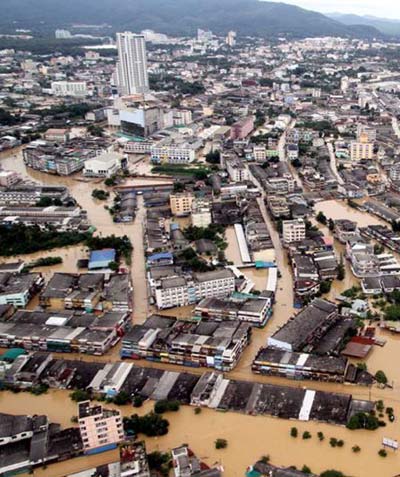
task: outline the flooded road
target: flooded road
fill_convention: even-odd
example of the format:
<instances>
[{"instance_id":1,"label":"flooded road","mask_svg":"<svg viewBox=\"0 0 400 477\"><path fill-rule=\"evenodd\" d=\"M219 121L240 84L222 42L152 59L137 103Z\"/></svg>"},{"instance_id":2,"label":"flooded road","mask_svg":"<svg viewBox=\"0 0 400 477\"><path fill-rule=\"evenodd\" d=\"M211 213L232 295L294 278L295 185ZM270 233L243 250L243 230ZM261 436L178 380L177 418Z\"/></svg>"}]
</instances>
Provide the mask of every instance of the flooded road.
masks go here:
<instances>
[{"instance_id":1,"label":"flooded road","mask_svg":"<svg viewBox=\"0 0 400 477\"><path fill-rule=\"evenodd\" d=\"M10 155L4 154L0 155L0 164L2 168L16 171L23 177L47 185L61 185L66 186L82 208L87 211L89 220L96 228L96 234L104 236L113 234L117 236L127 235L133 244L133 248L131 273L134 292L134 321L140 323L146 318L148 311L148 306L145 276L145 266L143 246L143 222L145 214L145 210L142 197L138 196L138 207L136 219L133 223L122 224L114 223L110 214L104 207L105 203L93 199L91 195L93 190L97 188L105 188L101 181L83 179L79 176L61 177L43 173L25 167L21 152ZM83 246L65 248L64 250L56 249L36 254L20 256L27 262L32 261L41 256L57 255L62 257L64 261L62 265L45 270L46 276L56 271L77 272L76 263L79 258L88 258ZM135 186L149 182L142 179L131 179ZM2 257L1 262L5 261Z\"/></svg>"}]
</instances>

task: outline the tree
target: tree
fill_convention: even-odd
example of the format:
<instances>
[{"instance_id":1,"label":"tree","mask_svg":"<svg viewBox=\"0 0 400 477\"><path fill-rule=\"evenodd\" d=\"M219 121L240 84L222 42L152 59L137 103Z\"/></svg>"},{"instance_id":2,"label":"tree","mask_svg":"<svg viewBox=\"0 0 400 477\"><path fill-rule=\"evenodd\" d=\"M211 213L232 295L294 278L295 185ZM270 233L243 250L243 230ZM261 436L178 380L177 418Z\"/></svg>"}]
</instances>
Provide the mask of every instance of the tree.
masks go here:
<instances>
[{"instance_id":1,"label":"tree","mask_svg":"<svg viewBox=\"0 0 400 477\"><path fill-rule=\"evenodd\" d=\"M339 471L333 469L331 470L327 470L320 474L320 477L345 477L343 473Z\"/></svg>"},{"instance_id":2,"label":"tree","mask_svg":"<svg viewBox=\"0 0 400 477\"><path fill-rule=\"evenodd\" d=\"M210 151L210 152L206 154L205 159L207 163L214 164L220 164L220 151L218 150L214 150L216 151Z\"/></svg>"},{"instance_id":3,"label":"tree","mask_svg":"<svg viewBox=\"0 0 400 477\"><path fill-rule=\"evenodd\" d=\"M126 393L128 392L122 390L113 398L113 402L117 405L124 405L128 404L131 400L129 393Z\"/></svg>"},{"instance_id":4,"label":"tree","mask_svg":"<svg viewBox=\"0 0 400 477\"><path fill-rule=\"evenodd\" d=\"M306 431L304 431L302 436L303 440L311 439L311 437L312 437L310 432Z\"/></svg>"},{"instance_id":5,"label":"tree","mask_svg":"<svg viewBox=\"0 0 400 477\"><path fill-rule=\"evenodd\" d=\"M124 418L124 431L129 435L135 434L134 435L141 433L149 437L161 436L167 434L169 426L169 421L164 418L158 414L151 412L143 416L139 416L135 414L128 418Z\"/></svg>"},{"instance_id":6,"label":"tree","mask_svg":"<svg viewBox=\"0 0 400 477\"><path fill-rule=\"evenodd\" d=\"M363 429L372 430L376 430L379 426L379 420L371 413L367 414L367 413L360 412L353 415L348 422L346 427L351 430Z\"/></svg>"},{"instance_id":7,"label":"tree","mask_svg":"<svg viewBox=\"0 0 400 477\"><path fill-rule=\"evenodd\" d=\"M328 220L324 213L321 211L317 213L316 219L317 221L324 225L326 225Z\"/></svg>"},{"instance_id":8,"label":"tree","mask_svg":"<svg viewBox=\"0 0 400 477\"><path fill-rule=\"evenodd\" d=\"M375 375L375 378L379 384L381 384L386 385L388 382L388 380L385 374L382 370L378 370Z\"/></svg>"},{"instance_id":9,"label":"tree","mask_svg":"<svg viewBox=\"0 0 400 477\"><path fill-rule=\"evenodd\" d=\"M303 465L303 468L302 466L301 472L305 473L306 474L311 474L311 470L307 465Z\"/></svg>"},{"instance_id":10,"label":"tree","mask_svg":"<svg viewBox=\"0 0 400 477\"><path fill-rule=\"evenodd\" d=\"M89 392L85 390L74 390L70 395L71 400L75 401L76 402L80 402L88 400L92 397L91 396Z\"/></svg>"},{"instance_id":11,"label":"tree","mask_svg":"<svg viewBox=\"0 0 400 477\"><path fill-rule=\"evenodd\" d=\"M217 438L215 442L215 448L218 449L225 449L228 445L228 444L227 440L222 438Z\"/></svg>"},{"instance_id":12,"label":"tree","mask_svg":"<svg viewBox=\"0 0 400 477\"><path fill-rule=\"evenodd\" d=\"M384 449L380 449L378 453L379 456L383 458L385 458L387 455L387 451Z\"/></svg>"},{"instance_id":13,"label":"tree","mask_svg":"<svg viewBox=\"0 0 400 477\"><path fill-rule=\"evenodd\" d=\"M325 280L320 283L320 290L321 294L325 294L330 292L331 288L331 282Z\"/></svg>"},{"instance_id":14,"label":"tree","mask_svg":"<svg viewBox=\"0 0 400 477\"><path fill-rule=\"evenodd\" d=\"M93 124L88 126L87 131L93 136L99 137L103 137L104 133L104 129L102 127Z\"/></svg>"},{"instance_id":15,"label":"tree","mask_svg":"<svg viewBox=\"0 0 400 477\"><path fill-rule=\"evenodd\" d=\"M319 431L317 434L317 438L318 436L319 441L323 441L325 438L324 434L322 433L324 432Z\"/></svg>"},{"instance_id":16,"label":"tree","mask_svg":"<svg viewBox=\"0 0 400 477\"><path fill-rule=\"evenodd\" d=\"M154 470L160 474L164 477L168 477L169 473L169 469L171 461L171 454L167 452L168 453L162 453L158 451L153 451L147 455L148 462L150 470Z\"/></svg>"},{"instance_id":17,"label":"tree","mask_svg":"<svg viewBox=\"0 0 400 477\"><path fill-rule=\"evenodd\" d=\"M296 427L292 427L290 433L291 437L297 438L298 434L298 429Z\"/></svg>"},{"instance_id":18,"label":"tree","mask_svg":"<svg viewBox=\"0 0 400 477\"><path fill-rule=\"evenodd\" d=\"M352 448L352 450L354 453L358 453L362 450L361 449L358 445L354 445Z\"/></svg>"},{"instance_id":19,"label":"tree","mask_svg":"<svg viewBox=\"0 0 400 477\"><path fill-rule=\"evenodd\" d=\"M133 406L136 407L140 407L142 406L144 401L143 397L138 395L133 398Z\"/></svg>"}]
</instances>

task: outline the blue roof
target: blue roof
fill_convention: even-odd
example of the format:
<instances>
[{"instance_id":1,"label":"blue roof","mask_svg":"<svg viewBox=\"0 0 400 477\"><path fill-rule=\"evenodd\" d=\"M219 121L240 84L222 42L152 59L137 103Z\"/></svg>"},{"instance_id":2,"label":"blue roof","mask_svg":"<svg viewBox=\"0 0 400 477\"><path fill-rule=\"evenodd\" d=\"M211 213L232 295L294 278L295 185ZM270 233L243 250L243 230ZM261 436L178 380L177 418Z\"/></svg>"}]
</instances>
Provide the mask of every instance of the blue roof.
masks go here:
<instances>
[{"instance_id":1,"label":"blue roof","mask_svg":"<svg viewBox=\"0 0 400 477\"><path fill-rule=\"evenodd\" d=\"M167 259L171 259L173 258L173 254L169 252L159 252L161 253L156 253L149 256L148 259L149 260L154 260Z\"/></svg>"},{"instance_id":2,"label":"blue roof","mask_svg":"<svg viewBox=\"0 0 400 477\"><path fill-rule=\"evenodd\" d=\"M100 250L92 251L90 254L90 262L106 262L115 261L116 253L115 249L102 249L104 250Z\"/></svg>"}]
</instances>

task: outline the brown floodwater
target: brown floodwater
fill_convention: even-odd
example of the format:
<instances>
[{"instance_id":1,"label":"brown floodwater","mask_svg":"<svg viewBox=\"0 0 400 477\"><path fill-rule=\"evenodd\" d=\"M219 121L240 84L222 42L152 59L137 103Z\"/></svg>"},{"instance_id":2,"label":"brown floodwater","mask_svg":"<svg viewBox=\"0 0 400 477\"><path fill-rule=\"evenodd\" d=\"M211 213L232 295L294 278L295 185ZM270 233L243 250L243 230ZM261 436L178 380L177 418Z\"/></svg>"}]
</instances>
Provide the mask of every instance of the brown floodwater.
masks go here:
<instances>
[{"instance_id":1,"label":"brown floodwater","mask_svg":"<svg viewBox=\"0 0 400 477\"><path fill-rule=\"evenodd\" d=\"M352 432L340 427L326 424L293 422L267 417L254 417L233 413L223 413L207 410L196 416L190 407L185 407L175 414L167 414L171 424L170 434L160 438L145 439L149 450L159 449L164 450L188 442L196 453L210 465L219 460L225 468L227 477L243 476L246 467L267 453L275 464L283 465L309 466L315 473L330 468L337 468L351 476L364 477L376 476L391 477L400 472L400 458L391 451L385 460L377 455L383 436L400 439L398 424L391 424L375 432L361 431ZM399 338L384 332L387 343L383 348L374 349L367 361L370 370L384 369L390 380L394 382L394 390L370 389L324 383L297 383L278 378L255 376L251 373L251 363L258 348L265 344L267 338L293 314L293 277L277 233L260 199L260 206L270 231L281 276L279 280L273 317L264 329L254 329L251 345L245 351L236 369L228 375L232 378L310 387L317 389L351 393L363 399L384 399L386 404L395 408L396 415L400 415L399 373L396 366L391 365L399 360ZM89 218L99 234L129 235L134 245L132 273L134 289L134 322L142 322L151 309L148 305L145 281L145 267L142 241L144 212L143 202L140 197L137 217L133 224L114 224L104 205L91 197L92 190L99 187L98 181L83 181L76 177L57 177L26 169L20 154L0 154L0 165L6 169L15 170L24 176L41 183L66 185L83 208L87 210ZM4 392L0 394L0 412L23 414L47 413L52 421L71 426L70 417L76 414L76 406L68 397L66 391L51 390L48 394L37 397L26 393L12 394ZM76 271L76 259L85 257L84 246L75 246L21 257L28 262L40 256L59 255L65 259L63 265L41 270L48 276L54 271ZM316 211L323 210L328 217L337 218L349 217L363 225L379 222L376 218L347 207L344 203L330 201L317 204ZM85 460L76 459L71 463L64 463L39 470L35 475L54 477L82 469L86 466L104 463L104 454ZM336 437L345 440L344 449L331 448L326 440L321 443L314 437L317 431L322 431L328 437ZM235 262L240 255L237 246L236 239L228 229L227 234L229 244L227 258ZM289 430L294 424L301 432L309 430L314 435L311 440L294 439L289 437ZM104 357L80 356L80 359L108 362L118 360L118 346ZM352 274L348 272L343 283L336 282L331 293L339 293L353 284ZM243 270L261 285L266 283L267 271ZM213 443L219 437L228 439L228 449L221 451L215 450ZM147 366L183 370L179 367L145 362L139 362ZM192 309L169 310L168 314L188 315ZM356 455L351 452L351 447L356 444L362 448L361 453ZM121 407L124 414L135 412L130 406ZM140 412L148 411L153 404L147 402ZM110 454L110 462L116 457ZM203 370L192 370L199 374ZM70 359L76 356L64 355Z\"/></svg>"},{"instance_id":2,"label":"brown floodwater","mask_svg":"<svg viewBox=\"0 0 400 477\"><path fill-rule=\"evenodd\" d=\"M389 450L387 459L380 458L377 454L384 436L398 438L398 424L390 424L376 431L350 431L343 427L313 422L302 423L261 416L256 417L232 413L222 413L205 409L199 414L195 416L193 409L185 406L176 413L169 413L164 416L170 421L170 431L168 435L157 438L145 438L148 451L158 450L163 451L187 442L202 460L211 465L218 462L224 466L226 477L243 477L246 467L264 455L269 455L272 462L281 465L295 465L300 468L305 464L317 473L330 468L339 469L347 475L358 477L392 477L399 472L400 464L400 455ZM46 413L53 422L60 422L64 427L73 425L70 421L71 416L76 415L76 404L69 400L67 391L51 391L45 395L38 397L24 393L12 394L5 392L0 394L0 407L2 412L13 413ZM85 465L99 465L105 462L115 460L115 452L101 454L90 459L86 457L50 466L46 469L39 469L34 474L43 477L57 477L71 471L75 471ZM152 408L152 402L146 402L144 406L138 410L128 406L119 407L124 416L136 412L143 415ZM344 448L332 448L329 444L330 436L345 440ZM215 450L214 443L217 438L226 438L229 446L224 450ZM291 426L297 426L300 436L296 439L289 436ZM312 439L304 440L300 437L305 430L312 434ZM324 433L326 439L321 443L315 435L320 431ZM351 449L355 444L363 449L356 456ZM400 412L400 406L395 405L395 413Z\"/></svg>"},{"instance_id":3,"label":"brown floodwater","mask_svg":"<svg viewBox=\"0 0 400 477\"><path fill-rule=\"evenodd\" d=\"M357 222L359 227L365 227L369 225L385 225L385 222L377 217L369 213L360 211L347 205L347 203L343 201L333 200L316 202L314 209L315 208L316 213L323 212L329 220L330 219L337 220L345 218Z\"/></svg>"}]
</instances>

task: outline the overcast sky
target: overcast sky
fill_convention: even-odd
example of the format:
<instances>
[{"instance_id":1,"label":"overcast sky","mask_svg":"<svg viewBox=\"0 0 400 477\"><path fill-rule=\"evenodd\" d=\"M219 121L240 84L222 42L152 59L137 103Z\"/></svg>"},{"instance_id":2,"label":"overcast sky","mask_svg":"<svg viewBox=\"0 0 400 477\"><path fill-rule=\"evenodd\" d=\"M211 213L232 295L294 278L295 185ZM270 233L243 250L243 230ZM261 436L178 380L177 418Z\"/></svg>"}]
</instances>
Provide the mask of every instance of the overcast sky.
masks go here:
<instances>
[{"instance_id":1,"label":"overcast sky","mask_svg":"<svg viewBox=\"0 0 400 477\"><path fill-rule=\"evenodd\" d=\"M353 13L363 15L372 15L384 18L396 19L400 19L400 0L280 0L285 3L289 3L313 10L319 11L323 13L331 13L335 12L344 13Z\"/></svg>"}]
</instances>

